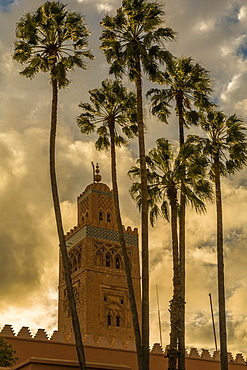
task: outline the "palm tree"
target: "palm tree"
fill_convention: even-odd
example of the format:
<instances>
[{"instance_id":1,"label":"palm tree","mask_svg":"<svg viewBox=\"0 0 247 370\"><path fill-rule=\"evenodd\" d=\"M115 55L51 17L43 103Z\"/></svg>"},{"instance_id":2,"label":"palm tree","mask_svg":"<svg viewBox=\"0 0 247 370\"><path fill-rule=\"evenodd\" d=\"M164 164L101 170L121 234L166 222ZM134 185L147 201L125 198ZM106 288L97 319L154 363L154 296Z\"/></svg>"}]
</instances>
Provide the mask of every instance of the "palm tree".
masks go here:
<instances>
[{"instance_id":1,"label":"palm tree","mask_svg":"<svg viewBox=\"0 0 247 370\"><path fill-rule=\"evenodd\" d=\"M144 123L143 114L142 77L143 73L147 74L148 78L152 80L156 79L160 73L159 69L159 65L171 58L171 54L165 50L164 43L165 41L174 39L175 35L172 29L163 27L164 19L164 12L161 5L156 2L149 2L146 0L122 0L122 7L118 8L114 17L106 15L101 23L103 29L101 38L102 42L101 47L105 54L107 62L111 64L109 72L117 77L121 77L126 72L130 80L134 82L136 87L137 103L137 117L138 129L139 151L141 171L141 177L142 209L141 220L142 228L141 232L142 238L142 326L143 370L149 370L149 280L148 267L149 263L148 244L148 218L147 183L145 159Z\"/></svg>"},{"instance_id":2,"label":"palm tree","mask_svg":"<svg viewBox=\"0 0 247 370\"><path fill-rule=\"evenodd\" d=\"M207 134L207 138L201 138L191 135L188 139L192 142L197 143L202 147L204 154L208 156L211 166L211 175L214 181L215 187L217 226L217 256L218 278L218 293L219 315L220 339L221 370L228 370L227 340L226 325L225 292L224 269L223 212L222 208L221 177L234 173L242 169L247 163L247 143L246 128L243 124L243 121L235 114L228 117L221 111L211 111L206 116L201 116L201 125Z\"/></svg>"},{"instance_id":3,"label":"palm tree","mask_svg":"<svg viewBox=\"0 0 247 370\"><path fill-rule=\"evenodd\" d=\"M120 126L123 132L128 138L132 137L137 133L136 116L136 95L130 92L118 81L106 80L102 82L101 88L89 91L91 103L80 103L80 107L83 111L76 120L83 134L88 134L96 130L99 137L96 143L97 150L110 149L111 153L111 169L114 200L119 236L119 240L123 255L125 267L126 277L129 293L134 331L135 333L138 362L138 367L141 370L141 359L142 353L140 328L134 290L126 245L123 230L120 210L116 167L116 151L115 146L121 146L121 144L126 144L126 140L117 133L116 123Z\"/></svg>"},{"instance_id":4,"label":"palm tree","mask_svg":"<svg viewBox=\"0 0 247 370\"><path fill-rule=\"evenodd\" d=\"M180 57L182 58L174 58L167 64L167 68L159 82L166 86L164 89L160 89L152 88L146 95L151 97L152 109L152 113L158 116L158 118L167 123L167 118L171 113L172 103L175 102L175 109L178 116L179 130L179 137L180 147L182 147L185 141L183 128L187 126L185 118L185 114L189 111L191 117L195 117L197 111L203 111L213 106L209 99L209 95L211 91L211 81L209 77L209 72L198 63L196 63L190 58ZM181 318L179 336L179 348L180 352L179 361L179 370L185 370L185 199L182 191L180 197L179 237L179 261L181 272L181 283L182 295L184 303L181 308ZM197 125L195 118L192 122Z\"/></svg>"},{"instance_id":5,"label":"palm tree","mask_svg":"<svg viewBox=\"0 0 247 370\"><path fill-rule=\"evenodd\" d=\"M178 341L180 324L180 312L183 305L183 298L181 290L181 281L179 261L178 222L179 205L178 198L178 193L182 191L186 201L192 205L198 212L205 212L204 199L211 199L211 185L206 176L207 161L204 156L198 154L192 144L185 143L176 156L173 145L167 139L161 138L156 141L157 147L151 150L146 158L148 170L148 182L149 198L150 220L153 226L157 216L162 215L167 221L171 221L172 250L173 258L173 297L170 303L171 329L170 338L170 344L167 355L168 359L168 370L175 370L177 359L179 355ZM131 193L140 207L140 183L134 183L131 189ZM140 169L134 166L129 173L140 178Z\"/></svg>"},{"instance_id":6,"label":"palm tree","mask_svg":"<svg viewBox=\"0 0 247 370\"><path fill-rule=\"evenodd\" d=\"M57 121L58 88L66 87L69 83L67 76L67 72L74 69L74 67L86 68L85 58L94 58L88 49L88 43L87 39L89 34L88 30L82 17L78 12L73 12L66 10L66 6L59 2L51 1L47 1L32 13L26 13L17 24L15 46L13 58L25 66L21 74L32 79L40 71L49 73L52 90L51 124L50 133L50 176L54 208L60 247L65 275L65 278L72 318L72 322L75 335L78 358L80 368L86 370L86 365L80 330L79 320L77 314L69 264L63 228L56 177L55 164L55 144Z\"/></svg>"}]
</instances>

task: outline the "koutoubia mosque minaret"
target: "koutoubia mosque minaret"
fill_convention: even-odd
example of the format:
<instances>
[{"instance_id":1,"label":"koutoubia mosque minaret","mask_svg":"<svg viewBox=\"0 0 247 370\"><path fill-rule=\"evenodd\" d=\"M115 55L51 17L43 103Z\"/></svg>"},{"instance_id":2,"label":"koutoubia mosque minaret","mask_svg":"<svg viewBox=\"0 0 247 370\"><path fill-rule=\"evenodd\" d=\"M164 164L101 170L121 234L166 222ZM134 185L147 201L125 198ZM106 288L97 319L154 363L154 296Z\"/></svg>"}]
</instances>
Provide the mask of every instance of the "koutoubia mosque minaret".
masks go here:
<instances>
[{"instance_id":1,"label":"koutoubia mosque minaret","mask_svg":"<svg viewBox=\"0 0 247 370\"><path fill-rule=\"evenodd\" d=\"M77 197L78 217L78 224L66 234L66 239L78 314L83 335L91 334L94 338L105 337L109 340L118 339L125 343L135 339L132 323L123 259L118 236L118 229L116 220L113 193L106 184L102 183L98 165L94 171L94 182L87 186L85 190ZM123 228L130 262L139 315L141 308L140 275L138 239L138 232L136 227L133 231L130 227ZM58 329L67 337L71 335L72 329L71 317L67 297L62 264L60 258L59 286Z\"/></svg>"}]
</instances>

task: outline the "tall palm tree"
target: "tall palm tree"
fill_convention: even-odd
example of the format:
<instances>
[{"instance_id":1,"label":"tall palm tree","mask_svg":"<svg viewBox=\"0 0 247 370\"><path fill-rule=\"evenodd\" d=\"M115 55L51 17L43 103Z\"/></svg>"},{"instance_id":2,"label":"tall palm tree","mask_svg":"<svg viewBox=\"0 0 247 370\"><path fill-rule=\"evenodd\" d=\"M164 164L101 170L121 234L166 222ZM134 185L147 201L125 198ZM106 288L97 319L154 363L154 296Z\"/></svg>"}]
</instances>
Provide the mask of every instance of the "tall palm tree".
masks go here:
<instances>
[{"instance_id":1,"label":"tall palm tree","mask_svg":"<svg viewBox=\"0 0 247 370\"><path fill-rule=\"evenodd\" d=\"M234 173L242 169L247 163L247 145L246 126L243 125L243 121L235 114L228 117L221 111L212 111L205 116L201 116L201 125L207 135L207 138L201 138L190 135L189 140L194 143L196 142L202 147L204 154L208 156L211 166L211 175L214 181L215 187L217 226L217 257L218 279L218 293L219 315L220 339L221 370L228 370L227 338L226 323L225 294L224 263L223 219L221 185L221 177Z\"/></svg>"},{"instance_id":2,"label":"tall palm tree","mask_svg":"<svg viewBox=\"0 0 247 370\"><path fill-rule=\"evenodd\" d=\"M182 58L174 58L167 64L167 68L159 82L166 87L162 89L152 88L146 95L151 97L152 109L152 113L156 115L167 124L167 119L171 112L172 104L175 103L175 109L178 116L179 132L179 139L180 147L184 146L184 129L187 125L185 115L189 110L191 117L195 117L197 111L203 111L213 106L209 98L212 84L207 70L198 63L195 63L192 58L180 57ZM182 191L180 197L179 237L179 263L181 271L181 283L182 295L184 303L181 308L181 316L179 336L179 348L180 352L179 361L179 370L185 370L185 199ZM196 124L195 118L192 122Z\"/></svg>"},{"instance_id":3,"label":"tall palm tree","mask_svg":"<svg viewBox=\"0 0 247 370\"><path fill-rule=\"evenodd\" d=\"M66 9L66 6L60 2L51 1L47 1L35 11L31 13L26 13L17 24L16 29L16 38L13 58L17 61L26 66L21 73L21 75L32 78L39 72L48 72L50 76L50 80L52 87L52 100L51 117L50 140L50 176L53 200L57 229L65 276L66 285L72 317L72 322L75 335L78 358L80 368L85 370L86 366L84 353L81 336L79 321L77 314L70 270L63 228L56 177L55 162L55 145L57 122L58 88L66 87L69 83L67 76L67 72L74 69L74 67L86 68L85 58L93 58L88 48L88 37L89 33L85 23L81 15L77 12L72 12Z\"/></svg>"},{"instance_id":4,"label":"tall palm tree","mask_svg":"<svg viewBox=\"0 0 247 370\"><path fill-rule=\"evenodd\" d=\"M143 370L149 370L149 279L148 266L149 262L148 245L148 213L147 190L147 183L145 159L145 149L144 130L143 107L142 84L143 73L147 74L148 78L151 80L157 79L160 73L159 66L169 59L171 59L171 54L165 50L164 43L168 40L173 40L175 35L172 29L163 27L164 21L164 12L161 5L156 2L149 2L146 0L123 0L121 7L117 9L115 16L106 15L101 23L103 29L101 38L102 42L101 47L105 54L107 62L111 64L110 69L110 73L114 73L116 77L121 77L126 72L130 80L134 82L136 87L137 103L137 117L138 129L139 151L141 171L141 177L142 209L141 220L142 228L141 232L142 238L142 328Z\"/></svg>"},{"instance_id":5,"label":"tall palm tree","mask_svg":"<svg viewBox=\"0 0 247 370\"><path fill-rule=\"evenodd\" d=\"M168 370L175 370L177 361L179 354L178 342L180 323L180 312L183 305L183 299L181 289L181 281L179 261L178 220L179 206L178 197L178 193L182 191L186 201L192 205L198 211L203 213L206 209L204 203L204 199L211 199L212 192L211 185L206 176L207 161L204 156L198 154L192 144L185 143L176 157L174 147L167 139L161 138L156 141L157 146L151 150L146 158L148 170L148 182L149 198L150 220L153 226L157 216L162 215L167 221L171 221L172 250L173 258L173 296L170 307L171 324L170 343L168 351ZM140 183L134 183L131 189L131 193L140 207ZM140 178L140 169L134 166L129 173Z\"/></svg>"},{"instance_id":6,"label":"tall palm tree","mask_svg":"<svg viewBox=\"0 0 247 370\"><path fill-rule=\"evenodd\" d=\"M142 352L140 327L133 284L131 274L128 255L123 230L120 209L116 166L116 145L126 144L126 140L118 134L116 125L120 126L124 134L129 138L137 134L136 115L136 95L130 92L118 81L104 80L101 85L101 88L89 91L91 103L80 103L80 107L84 111L77 117L77 122L83 134L88 134L96 130L99 137L96 142L96 148L99 150L110 148L111 154L111 170L113 189L114 200L119 237L119 240L123 255L127 282L130 300L133 324L135 335L139 370L141 370L141 363Z\"/></svg>"}]
</instances>

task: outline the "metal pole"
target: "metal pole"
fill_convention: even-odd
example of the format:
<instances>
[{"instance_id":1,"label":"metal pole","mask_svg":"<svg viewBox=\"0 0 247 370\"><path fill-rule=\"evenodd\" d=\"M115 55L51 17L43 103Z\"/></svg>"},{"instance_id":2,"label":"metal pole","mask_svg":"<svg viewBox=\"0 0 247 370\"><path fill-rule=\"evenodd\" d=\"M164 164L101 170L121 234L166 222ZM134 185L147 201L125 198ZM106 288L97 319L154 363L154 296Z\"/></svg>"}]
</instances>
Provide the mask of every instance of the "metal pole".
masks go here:
<instances>
[{"instance_id":1,"label":"metal pole","mask_svg":"<svg viewBox=\"0 0 247 370\"><path fill-rule=\"evenodd\" d=\"M159 304L158 289L157 283L156 285L157 300L158 312L158 317L159 325L160 339L160 343L161 347L163 347L162 344L162 338L161 323L160 315Z\"/></svg>"},{"instance_id":2,"label":"metal pole","mask_svg":"<svg viewBox=\"0 0 247 370\"><path fill-rule=\"evenodd\" d=\"M213 311L212 300L211 293L209 293L210 302L211 312L212 319L213 329L214 336L215 346L216 351L218 351L217 346L216 333L215 329L214 316Z\"/></svg>"},{"instance_id":3,"label":"metal pole","mask_svg":"<svg viewBox=\"0 0 247 370\"><path fill-rule=\"evenodd\" d=\"M91 162L93 174L93 182L95 182L95 167L93 162Z\"/></svg>"}]
</instances>

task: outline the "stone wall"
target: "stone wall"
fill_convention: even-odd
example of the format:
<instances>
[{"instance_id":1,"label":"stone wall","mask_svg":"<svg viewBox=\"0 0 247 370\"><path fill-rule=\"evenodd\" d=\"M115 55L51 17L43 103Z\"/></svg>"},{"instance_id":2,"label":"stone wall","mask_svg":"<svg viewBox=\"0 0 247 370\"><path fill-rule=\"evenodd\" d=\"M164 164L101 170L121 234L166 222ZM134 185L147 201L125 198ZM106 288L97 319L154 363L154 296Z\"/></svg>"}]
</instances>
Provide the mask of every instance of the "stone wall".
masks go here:
<instances>
[{"instance_id":1,"label":"stone wall","mask_svg":"<svg viewBox=\"0 0 247 370\"><path fill-rule=\"evenodd\" d=\"M51 359L60 359L70 361L77 361L74 337L64 338L60 332L56 331L49 337L44 329L38 329L36 333L32 335L28 327L22 327L18 333L15 333L11 325L5 325L0 333L9 343L13 345L17 353L18 363L25 361L32 357ZM94 362L97 358L97 363L108 364L112 366L122 364L133 370L137 370L137 363L136 359L135 346L134 342L126 342L124 343L119 340L114 340L110 341L103 337L95 339L90 335L85 335L83 338L85 349L86 358L88 362ZM192 348L187 350L186 359L186 370L220 370L219 352L210 353L207 349L200 349ZM162 349L159 343L155 343L150 352L150 365L151 370L156 370L160 368L167 369L166 349ZM234 356L229 352L229 370L236 370L247 369L247 365L243 355L239 353Z\"/></svg>"}]
</instances>

